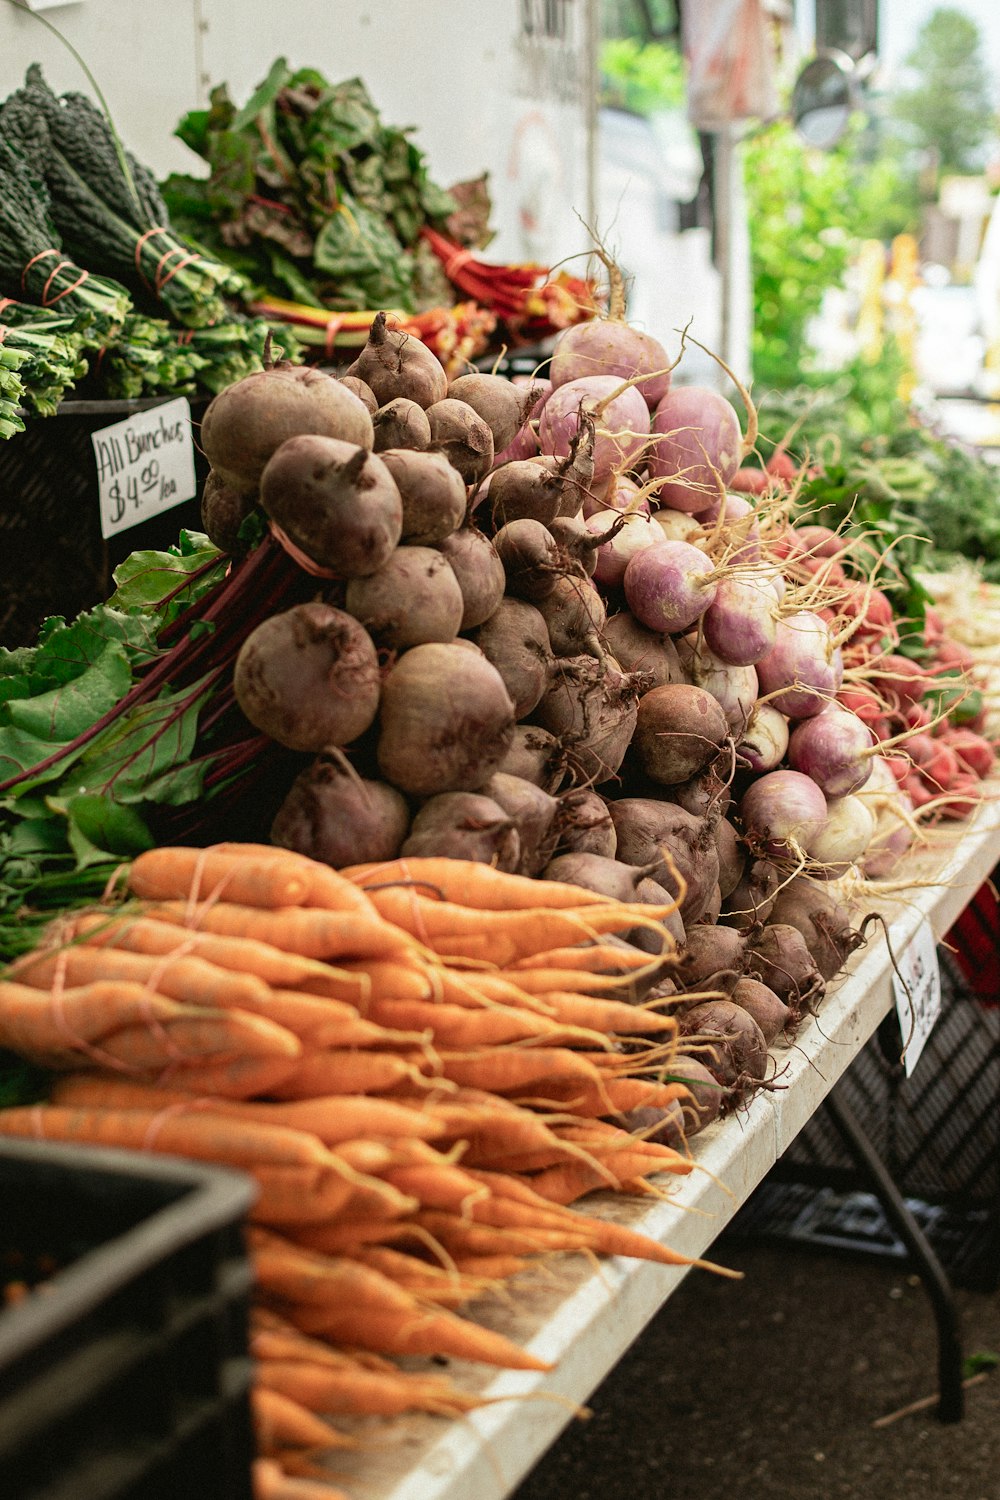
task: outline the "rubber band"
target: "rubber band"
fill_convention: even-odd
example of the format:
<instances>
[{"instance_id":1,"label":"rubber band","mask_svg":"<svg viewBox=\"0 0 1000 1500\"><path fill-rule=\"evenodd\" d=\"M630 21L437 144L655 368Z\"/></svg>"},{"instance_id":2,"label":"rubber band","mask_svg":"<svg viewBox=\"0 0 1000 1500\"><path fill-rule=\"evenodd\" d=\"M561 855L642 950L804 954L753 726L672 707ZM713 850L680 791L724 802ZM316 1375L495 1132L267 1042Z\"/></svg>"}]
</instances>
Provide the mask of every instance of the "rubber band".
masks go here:
<instances>
[{"instance_id":1,"label":"rubber band","mask_svg":"<svg viewBox=\"0 0 1000 1500\"><path fill-rule=\"evenodd\" d=\"M444 274L449 281L454 281L457 274L461 269L476 258L469 249L464 248L456 251L444 262Z\"/></svg>"},{"instance_id":2,"label":"rubber band","mask_svg":"<svg viewBox=\"0 0 1000 1500\"><path fill-rule=\"evenodd\" d=\"M41 306L46 307L55 306L62 298L77 290L89 277L89 270L81 270L77 280L52 297L48 296L49 289L56 276L66 267L73 267L74 263L68 260L63 260L57 265L48 278L43 288L41 300Z\"/></svg>"},{"instance_id":3,"label":"rubber band","mask_svg":"<svg viewBox=\"0 0 1000 1500\"><path fill-rule=\"evenodd\" d=\"M147 240L159 234L168 233L167 229L163 226L157 226L144 232L137 240L134 253L134 263L136 272L147 285L149 284L141 269L140 260L142 248Z\"/></svg>"},{"instance_id":4,"label":"rubber band","mask_svg":"<svg viewBox=\"0 0 1000 1500\"><path fill-rule=\"evenodd\" d=\"M44 1116L45 1106L39 1103L31 1107L31 1115L33 1131L37 1140L44 1141L48 1139L44 1129Z\"/></svg>"},{"instance_id":5,"label":"rubber band","mask_svg":"<svg viewBox=\"0 0 1000 1500\"><path fill-rule=\"evenodd\" d=\"M183 247L178 246L176 249L164 255L158 263L154 277L156 295L161 295L164 289L177 273L202 258L195 252L184 253ZM181 258L166 275L162 275L162 269L164 265L170 258L180 252Z\"/></svg>"},{"instance_id":6,"label":"rubber band","mask_svg":"<svg viewBox=\"0 0 1000 1500\"><path fill-rule=\"evenodd\" d=\"M130 1074L141 1072L75 1033L67 1020L64 1007L65 981L68 950L64 949L57 957L55 974L49 996L51 1016L57 1030L66 1040L71 1048L115 1071Z\"/></svg>"},{"instance_id":7,"label":"rubber band","mask_svg":"<svg viewBox=\"0 0 1000 1500\"><path fill-rule=\"evenodd\" d=\"M330 316L325 325L325 352L328 357L333 354L337 337L344 325L344 318L335 316Z\"/></svg>"},{"instance_id":8,"label":"rubber band","mask_svg":"<svg viewBox=\"0 0 1000 1500\"><path fill-rule=\"evenodd\" d=\"M299 548L276 522L271 518L269 525L271 533L282 548L297 564L300 568L311 576L322 579L334 579L339 576L336 572L317 563Z\"/></svg>"},{"instance_id":9,"label":"rubber band","mask_svg":"<svg viewBox=\"0 0 1000 1500\"><path fill-rule=\"evenodd\" d=\"M138 1149L151 1152L155 1150L155 1140L165 1124L173 1117L189 1111L194 1108L212 1104L210 1099L191 1100L175 1101L156 1112L149 1122Z\"/></svg>"},{"instance_id":10,"label":"rubber band","mask_svg":"<svg viewBox=\"0 0 1000 1500\"><path fill-rule=\"evenodd\" d=\"M23 290L26 286L26 281L27 275L33 265L39 261L50 255L54 255L58 256L61 252L58 248L51 247L37 254L29 260L23 269L21 275L21 285Z\"/></svg>"}]
</instances>

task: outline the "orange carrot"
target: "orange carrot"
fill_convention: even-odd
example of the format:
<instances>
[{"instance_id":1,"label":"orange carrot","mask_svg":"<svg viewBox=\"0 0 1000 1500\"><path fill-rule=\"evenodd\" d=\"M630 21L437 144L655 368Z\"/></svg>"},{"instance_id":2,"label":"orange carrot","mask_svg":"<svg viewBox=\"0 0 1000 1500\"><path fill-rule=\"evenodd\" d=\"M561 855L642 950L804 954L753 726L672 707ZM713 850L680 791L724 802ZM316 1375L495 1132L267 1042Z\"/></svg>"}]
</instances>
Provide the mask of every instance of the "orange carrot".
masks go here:
<instances>
[{"instance_id":1,"label":"orange carrot","mask_svg":"<svg viewBox=\"0 0 1000 1500\"><path fill-rule=\"evenodd\" d=\"M160 846L141 852L131 863L128 878L129 889L138 898L148 900L181 899L194 903L209 898L223 897L228 901L255 907L276 908L303 904L310 886L294 860L262 860L258 857L191 847Z\"/></svg>"},{"instance_id":2,"label":"orange carrot","mask_svg":"<svg viewBox=\"0 0 1000 1500\"><path fill-rule=\"evenodd\" d=\"M294 851L277 846L252 843L221 842L210 846L210 852L295 869L306 883L307 891L303 904L335 910L354 910L372 915L371 905L356 884L327 865Z\"/></svg>"},{"instance_id":3,"label":"orange carrot","mask_svg":"<svg viewBox=\"0 0 1000 1500\"><path fill-rule=\"evenodd\" d=\"M556 989L541 992L550 1010L553 1023L564 1026L581 1027L607 1036L613 1034L626 1037L643 1034L674 1034L678 1028L675 1017L625 1002Z\"/></svg>"},{"instance_id":4,"label":"orange carrot","mask_svg":"<svg viewBox=\"0 0 1000 1500\"><path fill-rule=\"evenodd\" d=\"M505 911L546 906L555 908L602 904L606 899L580 888L556 881L539 882L531 878L501 872L489 865L441 857L418 858L407 857L380 864L355 865L342 870L342 875L372 893L377 893L380 886L390 886L394 881L421 891L440 893L436 899L457 902L484 911Z\"/></svg>"},{"instance_id":5,"label":"orange carrot","mask_svg":"<svg viewBox=\"0 0 1000 1500\"><path fill-rule=\"evenodd\" d=\"M194 1095L208 1095L237 1100L249 1099L256 1095L268 1093L282 1082L299 1063L296 1058L254 1057L231 1057L193 1063L171 1063L148 1072L136 1071L135 1080L157 1085L176 1086Z\"/></svg>"},{"instance_id":6,"label":"orange carrot","mask_svg":"<svg viewBox=\"0 0 1000 1500\"><path fill-rule=\"evenodd\" d=\"M392 923L357 912L337 912L319 908L292 907L280 910L261 910L221 901L190 907L182 901L169 901L151 905L147 910L149 916L189 930L212 932L235 938L254 938L281 949L314 959L387 957L412 949L412 939Z\"/></svg>"},{"instance_id":7,"label":"orange carrot","mask_svg":"<svg viewBox=\"0 0 1000 1500\"><path fill-rule=\"evenodd\" d=\"M342 1490L321 1480L289 1476L276 1461L268 1457L258 1456L252 1461L252 1482L253 1500L350 1500L349 1496Z\"/></svg>"},{"instance_id":8,"label":"orange carrot","mask_svg":"<svg viewBox=\"0 0 1000 1500\"><path fill-rule=\"evenodd\" d=\"M129 1069L148 1070L174 1062L199 1062L209 1058L258 1055L294 1058L302 1051L299 1039L275 1022L240 1011L210 1011L196 1007L184 1007L177 1004L177 1013L155 1024L145 1017L133 1025L121 1027L100 1042L100 1056L116 1060Z\"/></svg>"},{"instance_id":9,"label":"orange carrot","mask_svg":"<svg viewBox=\"0 0 1000 1500\"><path fill-rule=\"evenodd\" d=\"M320 1335L342 1343L396 1355L415 1354L450 1356L512 1369L547 1371L553 1367L499 1334L442 1309L421 1309L404 1317L395 1311L375 1312L367 1308L358 1310L348 1307L323 1308L303 1306L294 1308L293 1321L307 1333Z\"/></svg>"},{"instance_id":10,"label":"orange carrot","mask_svg":"<svg viewBox=\"0 0 1000 1500\"><path fill-rule=\"evenodd\" d=\"M432 1001L372 998L366 1013L381 1026L408 1031L427 1030L436 1043L458 1049L488 1047L534 1038L545 1038L554 1044L577 1041L600 1045L605 1039L602 1033L559 1024L533 1012L498 1006L488 1009L480 1009Z\"/></svg>"},{"instance_id":11,"label":"orange carrot","mask_svg":"<svg viewBox=\"0 0 1000 1500\"><path fill-rule=\"evenodd\" d=\"M356 1446L355 1440L350 1439L295 1401L261 1384L255 1384L251 1390L250 1398L254 1429L259 1449L265 1454L279 1451L287 1447L299 1447L321 1450Z\"/></svg>"},{"instance_id":12,"label":"orange carrot","mask_svg":"<svg viewBox=\"0 0 1000 1500\"><path fill-rule=\"evenodd\" d=\"M376 1094L403 1084L411 1086L429 1082L425 1076L410 1058L387 1052L380 1053L358 1050L326 1050L303 1057L292 1071L270 1091L279 1100L301 1099L334 1094Z\"/></svg>"},{"instance_id":13,"label":"orange carrot","mask_svg":"<svg viewBox=\"0 0 1000 1500\"><path fill-rule=\"evenodd\" d=\"M410 1411L422 1411L442 1415L457 1415L483 1405L482 1398L463 1392L447 1379L397 1371L392 1374L365 1370L356 1366L340 1369L328 1366L317 1360L290 1354L280 1357L262 1353L258 1339L254 1339L251 1346L257 1360L256 1378L259 1385L278 1392L314 1413L332 1415L397 1415Z\"/></svg>"},{"instance_id":14,"label":"orange carrot","mask_svg":"<svg viewBox=\"0 0 1000 1500\"><path fill-rule=\"evenodd\" d=\"M347 1257L332 1256L297 1245L275 1233L257 1228L248 1231L251 1259L257 1284L266 1292L284 1302L314 1304L321 1307L345 1302L354 1309L395 1310L407 1315L418 1306L413 1297L380 1271Z\"/></svg>"}]
</instances>

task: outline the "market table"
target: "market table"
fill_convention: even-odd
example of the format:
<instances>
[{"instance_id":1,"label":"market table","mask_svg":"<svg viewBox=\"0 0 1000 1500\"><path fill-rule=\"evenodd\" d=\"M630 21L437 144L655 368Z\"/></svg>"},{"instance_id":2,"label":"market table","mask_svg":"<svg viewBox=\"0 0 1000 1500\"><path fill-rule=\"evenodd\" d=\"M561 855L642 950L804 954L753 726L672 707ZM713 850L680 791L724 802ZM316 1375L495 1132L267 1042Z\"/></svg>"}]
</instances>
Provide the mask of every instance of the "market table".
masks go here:
<instances>
[{"instance_id":1,"label":"market table","mask_svg":"<svg viewBox=\"0 0 1000 1500\"><path fill-rule=\"evenodd\" d=\"M556 1367L548 1374L488 1370L452 1360L450 1368L457 1381L496 1402L459 1421L413 1416L348 1424L361 1443L357 1452L335 1454L330 1467L356 1500L503 1500L534 1465L688 1273L686 1269L614 1257L593 1265L581 1257L562 1256L551 1266L519 1274L506 1294L476 1304L476 1319L507 1334ZM671 1179L669 1197L640 1199L604 1194L587 1199L587 1209L632 1226L693 1257L702 1257L844 1073L893 1004L892 961L885 935L876 928L825 997L818 1016L803 1024L792 1047L771 1050L776 1065L772 1088L758 1092L746 1108L706 1129L691 1142L696 1169L688 1178ZM931 833L929 847L907 861L867 909L884 915L896 961L925 921L940 939L997 864L1000 853L1000 786L985 787L990 796L971 822Z\"/></svg>"}]
</instances>

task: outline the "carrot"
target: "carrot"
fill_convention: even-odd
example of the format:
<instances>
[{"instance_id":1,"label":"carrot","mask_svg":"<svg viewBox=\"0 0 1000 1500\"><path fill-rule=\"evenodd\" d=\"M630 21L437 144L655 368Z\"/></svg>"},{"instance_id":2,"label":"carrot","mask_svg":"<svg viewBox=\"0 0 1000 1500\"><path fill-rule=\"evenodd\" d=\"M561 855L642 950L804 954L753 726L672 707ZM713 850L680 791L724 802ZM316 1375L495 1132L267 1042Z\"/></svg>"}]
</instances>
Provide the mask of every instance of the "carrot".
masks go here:
<instances>
[{"instance_id":1,"label":"carrot","mask_svg":"<svg viewBox=\"0 0 1000 1500\"><path fill-rule=\"evenodd\" d=\"M266 1292L284 1302L313 1304L323 1307L345 1303L355 1310L397 1311L404 1314L413 1311L417 1305L413 1297L380 1271L347 1257L332 1256L299 1246L270 1231L252 1229L247 1233L256 1283Z\"/></svg>"},{"instance_id":2,"label":"carrot","mask_svg":"<svg viewBox=\"0 0 1000 1500\"><path fill-rule=\"evenodd\" d=\"M317 908L292 907L280 910L262 910L224 902L204 903L191 907L180 901L166 901L147 907L148 916L191 930L211 932L237 938L255 938L280 949L314 959L385 957L411 950L413 945L410 936L391 923L362 913L333 911Z\"/></svg>"},{"instance_id":3,"label":"carrot","mask_svg":"<svg viewBox=\"0 0 1000 1500\"><path fill-rule=\"evenodd\" d=\"M411 1031L423 1029L431 1033L435 1042L445 1046L461 1049L492 1046L534 1038L545 1038L554 1043L566 1043L576 1040L599 1045L605 1040L603 1034L557 1023L528 1011L518 1011L505 1007L477 1009L433 1001L394 999L371 1000L367 1014L381 1026Z\"/></svg>"},{"instance_id":4,"label":"carrot","mask_svg":"<svg viewBox=\"0 0 1000 1500\"><path fill-rule=\"evenodd\" d=\"M387 1052L381 1053L358 1050L326 1050L303 1057L292 1072L269 1091L279 1100L302 1099L323 1095L380 1093L399 1085L427 1085L428 1079L409 1058Z\"/></svg>"},{"instance_id":5,"label":"carrot","mask_svg":"<svg viewBox=\"0 0 1000 1500\"><path fill-rule=\"evenodd\" d=\"M527 1258L508 1254L472 1255L459 1255L453 1257L454 1266L461 1275L476 1277L491 1282L508 1280L529 1266L532 1262Z\"/></svg>"},{"instance_id":6,"label":"carrot","mask_svg":"<svg viewBox=\"0 0 1000 1500\"><path fill-rule=\"evenodd\" d=\"M690 1097L688 1089L682 1084L660 1084L651 1080L624 1078L610 1078L602 1081L600 1087L585 1085L576 1081L552 1081L545 1084L544 1098L520 1098L519 1102L526 1106L559 1107L579 1117L597 1118L613 1114L623 1114L640 1107L665 1108L675 1100L685 1100Z\"/></svg>"},{"instance_id":7,"label":"carrot","mask_svg":"<svg viewBox=\"0 0 1000 1500\"><path fill-rule=\"evenodd\" d=\"M211 1011L177 1004L177 1013L155 1024L145 1017L133 1025L120 1028L101 1042L100 1053L130 1069L148 1070L174 1062L195 1062L210 1058L259 1055L294 1058L302 1051L299 1039L290 1032L265 1018L238 1011Z\"/></svg>"},{"instance_id":8,"label":"carrot","mask_svg":"<svg viewBox=\"0 0 1000 1500\"><path fill-rule=\"evenodd\" d=\"M559 969L577 972L582 978L607 979L619 984L625 983L633 971L658 970L664 966L664 957L609 944L591 943L573 945L544 951L519 959L509 967L513 975L530 974L537 969Z\"/></svg>"},{"instance_id":9,"label":"carrot","mask_svg":"<svg viewBox=\"0 0 1000 1500\"><path fill-rule=\"evenodd\" d=\"M308 881L292 859L262 860L258 857L191 847L159 846L140 853L132 862L128 876L128 888L138 898L148 900L179 899L195 902L224 895L226 900L253 907L276 908L303 904L309 890Z\"/></svg>"},{"instance_id":10,"label":"carrot","mask_svg":"<svg viewBox=\"0 0 1000 1500\"><path fill-rule=\"evenodd\" d=\"M357 1367L338 1369L305 1357L262 1355L255 1339L251 1346L257 1360L256 1378L259 1385L278 1392L314 1413L332 1415L371 1415L390 1416L416 1410L442 1415L457 1415L483 1405L482 1398L463 1392L455 1385L443 1379L398 1371L393 1374L363 1370Z\"/></svg>"},{"instance_id":11,"label":"carrot","mask_svg":"<svg viewBox=\"0 0 1000 1500\"><path fill-rule=\"evenodd\" d=\"M297 1065L297 1058L232 1057L194 1063L172 1063L145 1073L138 1071L132 1075L136 1080L154 1084L175 1085L187 1092L239 1100L269 1092L280 1084Z\"/></svg>"},{"instance_id":12,"label":"carrot","mask_svg":"<svg viewBox=\"0 0 1000 1500\"><path fill-rule=\"evenodd\" d=\"M515 1255L530 1255L552 1252L574 1251L589 1248L589 1236L583 1224L577 1229L563 1225L533 1224L529 1227L511 1228L478 1222L439 1210L420 1209L400 1226L402 1239L415 1226L427 1232L451 1254L485 1254L503 1250Z\"/></svg>"},{"instance_id":13,"label":"carrot","mask_svg":"<svg viewBox=\"0 0 1000 1500\"><path fill-rule=\"evenodd\" d=\"M261 1384L256 1384L251 1388L250 1399L255 1435L259 1449L266 1454L290 1447L300 1447L321 1450L356 1446L356 1441L345 1436L297 1402Z\"/></svg>"},{"instance_id":14,"label":"carrot","mask_svg":"<svg viewBox=\"0 0 1000 1500\"><path fill-rule=\"evenodd\" d=\"M535 1047L496 1049L486 1052L441 1050L435 1054L441 1074L455 1084L481 1089L500 1094L519 1093L532 1085L541 1084L551 1079L580 1079L600 1086L601 1074L589 1058L566 1048L539 1046Z\"/></svg>"},{"instance_id":15,"label":"carrot","mask_svg":"<svg viewBox=\"0 0 1000 1500\"><path fill-rule=\"evenodd\" d=\"M361 1186L344 1175L342 1168L333 1170L257 1164L251 1171L259 1187L259 1195L248 1216L251 1222L298 1235L305 1226L330 1223L362 1192L368 1200L372 1226L380 1230L395 1217L410 1212L416 1207L416 1200L403 1198L395 1189L375 1179ZM374 1218L377 1210L385 1217Z\"/></svg>"},{"instance_id":16,"label":"carrot","mask_svg":"<svg viewBox=\"0 0 1000 1500\"><path fill-rule=\"evenodd\" d=\"M539 1195L559 1204L570 1204L589 1192L609 1187L607 1178L583 1161L573 1159L546 1168L532 1177L532 1184ZM647 1160L623 1153L609 1164L617 1179L617 1190L623 1190L623 1184L635 1177L651 1174L658 1169Z\"/></svg>"},{"instance_id":17,"label":"carrot","mask_svg":"<svg viewBox=\"0 0 1000 1500\"><path fill-rule=\"evenodd\" d=\"M359 1310L348 1307L322 1308L303 1306L294 1310L293 1321L306 1332L360 1347L398 1355L413 1354L449 1356L512 1369L547 1371L553 1366L532 1355L502 1335L442 1309L420 1309L402 1318L396 1311L378 1312L365 1308Z\"/></svg>"},{"instance_id":18,"label":"carrot","mask_svg":"<svg viewBox=\"0 0 1000 1500\"><path fill-rule=\"evenodd\" d=\"M283 950L252 937L234 938L215 933L187 930L147 915L106 916L95 912L83 912L59 924L68 937L82 937L90 944L158 956L174 952L194 954L230 973L249 974L268 984L325 994L324 984L338 985L335 997L347 1000L362 998L365 993L364 973L349 975L322 962Z\"/></svg>"},{"instance_id":19,"label":"carrot","mask_svg":"<svg viewBox=\"0 0 1000 1500\"><path fill-rule=\"evenodd\" d=\"M552 1014L553 1024L584 1028L607 1036L613 1034L627 1037L639 1034L675 1034L678 1024L674 1017L624 1002L555 989L543 991L544 998Z\"/></svg>"},{"instance_id":20,"label":"carrot","mask_svg":"<svg viewBox=\"0 0 1000 1500\"><path fill-rule=\"evenodd\" d=\"M343 1490L322 1481L288 1476L276 1461L268 1457L258 1456L252 1460L252 1484L253 1500L351 1500Z\"/></svg>"},{"instance_id":21,"label":"carrot","mask_svg":"<svg viewBox=\"0 0 1000 1500\"><path fill-rule=\"evenodd\" d=\"M380 864L354 865L341 870L342 875L373 894L395 882L420 890L437 892L442 901L457 901L482 911L507 911L530 907L550 906L554 908L602 904L607 899L583 889L556 881L539 882L534 879L502 872L488 865L441 857L414 858L408 857Z\"/></svg>"},{"instance_id":22,"label":"carrot","mask_svg":"<svg viewBox=\"0 0 1000 1500\"><path fill-rule=\"evenodd\" d=\"M458 1306L489 1287L490 1281L485 1278L462 1275L386 1245L370 1245L357 1248L352 1257L381 1272L421 1298L445 1305Z\"/></svg>"},{"instance_id":23,"label":"carrot","mask_svg":"<svg viewBox=\"0 0 1000 1500\"><path fill-rule=\"evenodd\" d=\"M292 850L278 846L253 843L221 842L209 847L213 854L226 855L295 869L306 883L307 891L303 904L335 910L352 910L372 914L371 905L356 884L327 865Z\"/></svg>"}]
</instances>

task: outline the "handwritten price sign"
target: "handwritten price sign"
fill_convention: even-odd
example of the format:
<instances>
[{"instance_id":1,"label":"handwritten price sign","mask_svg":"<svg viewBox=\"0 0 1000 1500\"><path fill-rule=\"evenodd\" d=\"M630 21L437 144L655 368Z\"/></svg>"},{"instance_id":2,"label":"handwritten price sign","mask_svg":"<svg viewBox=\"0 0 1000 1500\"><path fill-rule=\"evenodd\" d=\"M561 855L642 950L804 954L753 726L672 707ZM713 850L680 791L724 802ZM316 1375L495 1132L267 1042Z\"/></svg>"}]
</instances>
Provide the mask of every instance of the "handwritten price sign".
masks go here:
<instances>
[{"instance_id":1,"label":"handwritten price sign","mask_svg":"<svg viewBox=\"0 0 1000 1500\"><path fill-rule=\"evenodd\" d=\"M941 1013L942 1005L940 974L935 938L929 923L924 921L906 948L897 958L898 973L894 971L892 979L895 1002L904 1047L903 1059L906 1076L912 1075L928 1037Z\"/></svg>"},{"instance_id":2,"label":"handwritten price sign","mask_svg":"<svg viewBox=\"0 0 1000 1500\"><path fill-rule=\"evenodd\" d=\"M190 406L183 397L144 410L92 434L98 481L102 537L108 538L195 497L196 485Z\"/></svg>"}]
</instances>

